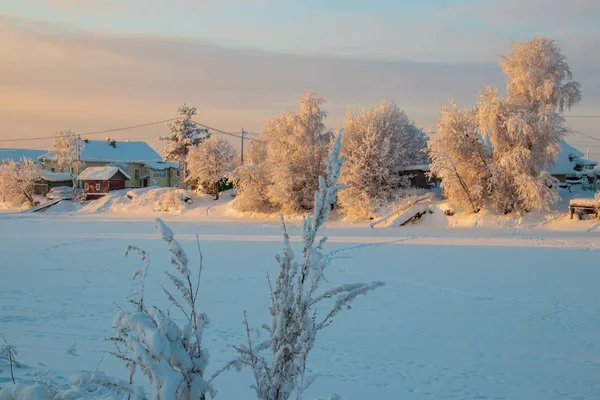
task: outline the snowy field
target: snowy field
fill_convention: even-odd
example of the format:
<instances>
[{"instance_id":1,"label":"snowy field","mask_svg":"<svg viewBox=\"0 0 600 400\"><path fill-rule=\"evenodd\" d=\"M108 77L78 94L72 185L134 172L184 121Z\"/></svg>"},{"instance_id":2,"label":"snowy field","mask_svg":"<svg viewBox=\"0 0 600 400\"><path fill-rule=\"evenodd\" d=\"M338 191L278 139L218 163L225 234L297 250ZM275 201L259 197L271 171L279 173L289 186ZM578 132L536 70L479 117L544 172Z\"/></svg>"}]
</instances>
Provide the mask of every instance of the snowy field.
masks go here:
<instances>
[{"instance_id":1,"label":"snowy field","mask_svg":"<svg viewBox=\"0 0 600 400\"><path fill-rule=\"evenodd\" d=\"M387 281L387 286L357 300L352 310L341 314L319 337L309 365L321 375L304 397L308 399L325 398L334 392L346 399L600 399L600 267L600 234L594 221L562 221L529 229L522 224L516 227L449 227L438 214L428 223L401 228L370 229L364 225L331 224L324 232L331 238L326 250L336 251L336 258L327 275L331 285L377 280ZM113 349L104 339L112 335L111 323L119 307L127 307L124 297L136 287L128 280L139 265L137 258L122 258L126 246L133 243L150 251L151 263L147 302L165 305L158 283L166 283L162 271L169 267L166 249L150 221L158 215L74 214L51 213L37 215L0 215L0 332L17 348L24 367L16 371L18 380L27 381L40 371L55 383L79 371L97 369L125 379L127 375L121 363L105 352ZM205 264L201 303L212 322L204 337L211 353L210 374L232 358L234 352L227 345L245 342L242 312L246 309L252 325L268 322L268 291L265 273L276 274L274 255L282 249L279 224L273 221L220 221L211 218L208 208L186 219L185 215L165 218L190 256L192 266L197 259L193 234L199 233L203 248ZM215 381L219 399L254 399L249 372L226 372ZM10 375L7 365L0 365L0 385L9 385ZM291 222L290 234L299 235L299 223ZM77 355L68 354L66 349L75 343Z\"/></svg>"}]
</instances>

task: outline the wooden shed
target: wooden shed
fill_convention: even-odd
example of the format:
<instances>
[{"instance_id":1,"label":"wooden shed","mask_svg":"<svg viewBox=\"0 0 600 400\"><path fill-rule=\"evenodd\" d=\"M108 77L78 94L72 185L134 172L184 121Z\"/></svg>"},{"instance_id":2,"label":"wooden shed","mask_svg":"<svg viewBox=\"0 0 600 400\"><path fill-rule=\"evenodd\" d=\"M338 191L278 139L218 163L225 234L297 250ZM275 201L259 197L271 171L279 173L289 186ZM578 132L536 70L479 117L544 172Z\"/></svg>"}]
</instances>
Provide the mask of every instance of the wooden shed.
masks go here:
<instances>
[{"instance_id":1,"label":"wooden shed","mask_svg":"<svg viewBox=\"0 0 600 400\"><path fill-rule=\"evenodd\" d=\"M400 176L405 176L409 178L411 186L416 188L429 189L435 187L435 180L427 175L429 171L429 164L419 164L417 165L408 165L403 167L399 172Z\"/></svg>"},{"instance_id":2,"label":"wooden shed","mask_svg":"<svg viewBox=\"0 0 600 400\"><path fill-rule=\"evenodd\" d=\"M83 183L83 189L88 199L96 199L105 195L110 191L125 189L125 182L130 179L129 175L119 167L113 166L106 166L104 167L91 167L86 169L78 176L78 180Z\"/></svg>"}]
</instances>

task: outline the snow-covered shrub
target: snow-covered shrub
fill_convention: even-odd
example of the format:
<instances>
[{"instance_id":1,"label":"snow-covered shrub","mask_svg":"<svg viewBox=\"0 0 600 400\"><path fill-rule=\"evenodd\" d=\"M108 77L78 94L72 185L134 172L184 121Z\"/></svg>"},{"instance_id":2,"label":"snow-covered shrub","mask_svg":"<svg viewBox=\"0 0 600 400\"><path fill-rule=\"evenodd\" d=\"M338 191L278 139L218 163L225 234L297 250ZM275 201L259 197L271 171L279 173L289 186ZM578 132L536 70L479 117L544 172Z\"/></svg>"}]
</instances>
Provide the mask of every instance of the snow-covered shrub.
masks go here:
<instances>
[{"instance_id":1,"label":"snow-covered shrub","mask_svg":"<svg viewBox=\"0 0 600 400\"><path fill-rule=\"evenodd\" d=\"M14 346L10 345L1 333L0 336L4 343L0 345L0 361L6 362L9 366L12 380L14 384L15 383L13 367L20 368L20 363L16 360L16 356L18 352Z\"/></svg>"},{"instance_id":2,"label":"snow-covered shrub","mask_svg":"<svg viewBox=\"0 0 600 400\"><path fill-rule=\"evenodd\" d=\"M341 210L346 217L353 220L366 219L373 216L379 208L392 199L394 191L404 185L410 185L408 177L399 175L402 166L421 163L425 156L424 149L426 145L424 133L414 125L395 103L384 100L377 107L356 113L349 111L346 116L342 146L342 154L345 160L341 171L340 180L345 183L346 189L340 192L338 198Z\"/></svg>"},{"instance_id":3,"label":"snow-covered shrub","mask_svg":"<svg viewBox=\"0 0 600 400\"><path fill-rule=\"evenodd\" d=\"M66 353L70 355L77 355L77 350L76 343L72 343L66 350Z\"/></svg>"},{"instance_id":4,"label":"snow-covered shrub","mask_svg":"<svg viewBox=\"0 0 600 400\"><path fill-rule=\"evenodd\" d=\"M348 284L318 293L319 285L325 279L324 272L330 261L328 255L322 252L326 237L316 241L317 234L327 220L337 192L345 186L337 183L343 159L339 158L341 146L341 132L335 140L331 153L326 164L326 178L319 177L319 187L314 196L314 216L304 218L303 241L303 253L298 259L292 250L285 224L282 217L284 252L276 257L280 267L274 287L269 280L271 304L269 310L272 324L263 326L267 333L268 339L254 344L252 332L245 313L244 320L247 336L247 344L235 346L240 358L230 363L227 367L246 366L252 370L255 380L253 387L260 400L284 400L296 395L299 399L302 392L314 381L314 377L306 375L307 359L315 343L317 332L330 325L337 314L350 306L356 297L382 286L383 282ZM319 313L317 308L323 301L331 298L335 299L329 310L323 314ZM270 350L270 356L262 355Z\"/></svg>"},{"instance_id":5,"label":"snow-covered shrub","mask_svg":"<svg viewBox=\"0 0 600 400\"><path fill-rule=\"evenodd\" d=\"M152 211L161 212L179 212L184 210L186 204L190 204L192 201L192 196L188 191L181 189L154 187L147 188L128 190L125 196L139 207L152 207Z\"/></svg>"},{"instance_id":6,"label":"snow-covered shrub","mask_svg":"<svg viewBox=\"0 0 600 400\"><path fill-rule=\"evenodd\" d=\"M154 211L165 212L181 211L185 208L186 200L183 199L181 193L171 190L172 191L167 191L161 194L159 197L155 207L154 206Z\"/></svg>"},{"instance_id":7,"label":"snow-covered shrub","mask_svg":"<svg viewBox=\"0 0 600 400\"><path fill-rule=\"evenodd\" d=\"M52 400L48 393L45 387L42 385L15 384L10 386L3 387L0 391L0 400Z\"/></svg>"},{"instance_id":8,"label":"snow-covered shrub","mask_svg":"<svg viewBox=\"0 0 600 400\"><path fill-rule=\"evenodd\" d=\"M196 123L191 119L196 115L196 108L184 104L178 108L179 117L172 123L168 123L169 134L158 139L168 142L162 152L165 161L173 161L179 163L179 173L178 188L185 188L185 180L187 175L186 158L191 148L197 147L206 139L210 136L207 129L198 127Z\"/></svg>"},{"instance_id":9,"label":"snow-covered shrub","mask_svg":"<svg viewBox=\"0 0 600 400\"><path fill-rule=\"evenodd\" d=\"M232 173L236 165L236 152L228 141L217 136L213 136L206 140L197 147L189 152L187 159L189 172L188 181L196 182L199 186L206 184L214 188L215 200L218 200L219 196L217 188L219 181Z\"/></svg>"},{"instance_id":10,"label":"snow-covered shrub","mask_svg":"<svg viewBox=\"0 0 600 400\"><path fill-rule=\"evenodd\" d=\"M245 158L244 163L234 170L230 177L236 188L237 193L233 205L238 211L245 211L268 212L272 211L275 207L269 200L267 192L271 182L267 163L265 162L266 154L266 146L261 143L252 142L245 153Z\"/></svg>"},{"instance_id":11,"label":"snow-covered shrub","mask_svg":"<svg viewBox=\"0 0 600 400\"><path fill-rule=\"evenodd\" d=\"M148 308L145 303L144 294L145 282L150 262L149 254L136 246L129 246L125 254L136 251L144 263L144 268L135 271L132 279L140 280L140 289L129 296L130 301L135 307L135 311L121 310L114 319L113 326L117 336L112 339L118 349L114 355L125 362L131 374L131 381L138 370L147 376L154 385L153 399L162 400L168 399L181 400L205 399L207 393L214 393L211 384L204 379L204 371L208 362L208 352L202 346L203 329L209 322L206 314L198 310L197 300L202 269L202 256L198 242L200 261L196 282L193 284L193 275L188 266L188 256L174 237L173 233L160 219L156 219L155 223L163 241L167 244L171 254L170 261L178 271L177 276L166 271L164 272L179 294L178 298L163 286L163 290L173 306L180 310L186 321L185 326L180 326L170 317L170 313L157 308Z\"/></svg>"}]
</instances>

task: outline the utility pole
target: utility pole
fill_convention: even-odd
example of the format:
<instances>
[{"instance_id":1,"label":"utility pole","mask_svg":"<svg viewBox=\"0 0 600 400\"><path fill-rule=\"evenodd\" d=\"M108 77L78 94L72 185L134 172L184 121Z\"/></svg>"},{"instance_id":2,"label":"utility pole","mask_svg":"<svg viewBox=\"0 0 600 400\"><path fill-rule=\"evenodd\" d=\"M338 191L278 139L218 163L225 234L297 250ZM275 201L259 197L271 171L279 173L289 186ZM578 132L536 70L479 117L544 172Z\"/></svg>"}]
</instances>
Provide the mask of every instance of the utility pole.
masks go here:
<instances>
[{"instance_id":1,"label":"utility pole","mask_svg":"<svg viewBox=\"0 0 600 400\"><path fill-rule=\"evenodd\" d=\"M243 165L244 161L244 136L245 132L243 128L242 127L241 134L241 162Z\"/></svg>"},{"instance_id":2,"label":"utility pole","mask_svg":"<svg viewBox=\"0 0 600 400\"><path fill-rule=\"evenodd\" d=\"M81 137L79 133L78 135L77 150L77 174L79 175L81 167ZM71 177L73 180L73 186L75 190L75 185L76 185L73 171L73 167L71 170ZM79 183L77 183L77 187L79 187Z\"/></svg>"},{"instance_id":3,"label":"utility pole","mask_svg":"<svg viewBox=\"0 0 600 400\"><path fill-rule=\"evenodd\" d=\"M586 150L586 159L589 160L589 146Z\"/></svg>"}]
</instances>

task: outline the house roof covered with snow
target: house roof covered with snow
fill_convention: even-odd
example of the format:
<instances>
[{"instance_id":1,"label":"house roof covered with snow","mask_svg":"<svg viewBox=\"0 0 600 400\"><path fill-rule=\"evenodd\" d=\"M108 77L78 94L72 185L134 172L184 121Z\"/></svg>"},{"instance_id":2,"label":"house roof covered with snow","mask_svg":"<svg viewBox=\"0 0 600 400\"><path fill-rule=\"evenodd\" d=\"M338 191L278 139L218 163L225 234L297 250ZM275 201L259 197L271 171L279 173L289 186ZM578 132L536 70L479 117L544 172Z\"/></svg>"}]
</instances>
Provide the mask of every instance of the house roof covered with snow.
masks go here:
<instances>
[{"instance_id":1,"label":"house roof covered with snow","mask_svg":"<svg viewBox=\"0 0 600 400\"><path fill-rule=\"evenodd\" d=\"M18 161L23 157L29 158L35 160L40 156L48 152L45 150L22 149L8 148L0 148L0 162L7 160L11 160Z\"/></svg>"},{"instance_id":2,"label":"house roof covered with snow","mask_svg":"<svg viewBox=\"0 0 600 400\"><path fill-rule=\"evenodd\" d=\"M151 161L153 162L148 162L144 163L144 167L149 168L155 170L163 170L171 168L177 169L179 164L175 162L157 162Z\"/></svg>"},{"instance_id":3,"label":"house roof covered with snow","mask_svg":"<svg viewBox=\"0 0 600 400\"><path fill-rule=\"evenodd\" d=\"M162 157L145 142L105 140L87 140L81 155L81 160L85 162L102 162L131 163L162 162ZM44 152L40 159L54 160L56 156L51 152Z\"/></svg>"},{"instance_id":4,"label":"house roof covered with snow","mask_svg":"<svg viewBox=\"0 0 600 400\"><path fill-rule=\"evenodd\" d=\"M72 175L69 173L58 173L45 170L43 172L43 179L50 182L63 182L72 181Z\"/></svg>"},{"instance_id":5,"label":"house roof covered with snow","mask_svg":"<svg viewBox=\"0 0 600 400\"><path fill-rule=\"evenodd\" d=\"M104 167L91 167L86 169L78 176L78 180L90 180L97 181L110 180L121 173L127 180L130 180L130 176L124 171L120 168L115 166L106 166Z\"/></svg>"},{"instance_id":6,"label":"house roof covered with snow","mask_svg":"<svg viewBox=\"0 0 600 400\"><path fill-rule=\"evenodd\" d=\"M564 142L560 142L561 148L555 161L555 165L549 169L550 174L557 175L563 175L577 174L575 169L576 165L597 165L597 162L583 159L584 153L572 146Z\"/></svg>"}]
</instances>

